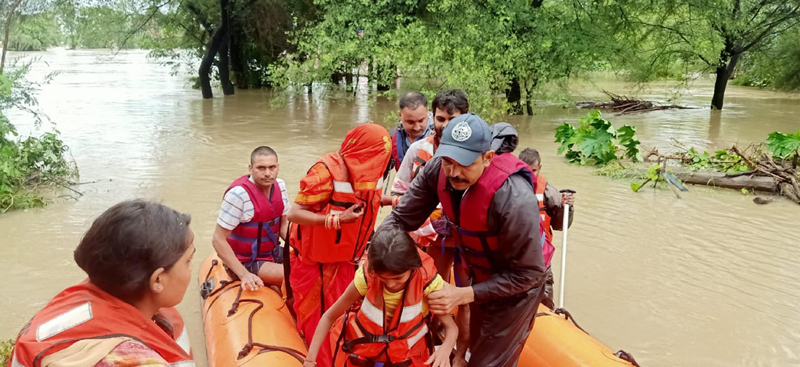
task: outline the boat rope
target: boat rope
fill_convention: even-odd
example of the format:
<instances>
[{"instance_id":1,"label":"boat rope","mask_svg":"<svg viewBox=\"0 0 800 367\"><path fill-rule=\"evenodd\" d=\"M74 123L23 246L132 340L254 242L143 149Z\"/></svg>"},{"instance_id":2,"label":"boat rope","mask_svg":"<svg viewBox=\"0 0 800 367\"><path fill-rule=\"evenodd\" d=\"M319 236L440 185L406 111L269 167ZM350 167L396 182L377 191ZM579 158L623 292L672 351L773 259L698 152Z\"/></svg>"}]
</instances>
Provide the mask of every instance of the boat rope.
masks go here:
<instances>
[{"instance_id":1,"label":"boat rope","mask_svg":"<svg viewBox=\"0 0 800 367\"><path fill-rule=\"evenodd\" d=\"M244 359L255 347L259 348L258 354L273 352L283 352L303 363L306 357L304 353L296 349L259 343L253 341L253 329L252 327L254 315L264 307L263 301L255 299L241 299L243 289L239 285L241 280L226 267L227 274L231 277L231 280L220 280L218 289L214 289L214 281L210 277L213 270L219 263L218 260L214 259L201 287L201 295L204 300L215 295L220 295L213 299L207 308L209 308L220 298L221 294L235 287L238 288L237 294L231 308L226 316L231 317L235 315L241 303L253 303L258 305L250 314L248 320L248 342L239 353L237 359ZM280 292L276 291L280 295Z\"/></svg>"},{"instance_id":2,"label":"boat rope","mask_svg":"<svg viewBox=\"0 0 800 367\"><path fill-rule=\"evenodd\" d=\"M579 329L588 335L590 334L583 329L583 328L579 326L572 315L566 309L562 308L553 309L550 313L544 312L535 313L535 317L555 315L559 315L564 317L567 320L571 322ZM631 354L623 350L620 350L613 355L620 359L628 362L635 367L641 367L639 365Z\"/></svg>"},{"instance_id":3,"label":"boat rope","mask_svg":"<svg viewBox=\"0 0 800 367\"><path fill-rule=\"evenodd\" d=\"M307 356L304 353L296 349L271 345L259 343L253 341L253 319L256 313L261 310L264 306L262 301L255 299L241 299L242 289L240 286L239 290L231 308L228 313L228 317L232 317L238 310L239 305L243 303L253 303L257 305L256 308L251 311L248 317L248 342L239 353L237 359L240 360L244 358L256 347L260 349L257 354L260 354L270 352L282 352L288 354L299 361L302 364ZM276 291L276 293L281 294Z\"/></svg>"},{"instance_id":4,"label":"boat rope","mask_svg":"<svg viewBox=\"0 0 800 367\"><path fill-rule=\"evenodd\" d=\"M640 367L640 365L639 365L631 354L622 350L620 350L614 354L617 357L630 363L634 366L636 367Z\"/></svg>"},{"instance_id":5,"label":"boat rope","mask_svg":"<svg viewBox=\"0 0 800 367\"><path fill-rule=\"evenodd\" d=\"M232 280L221 280L219 284L220 288L214 289L214 280L209 278L215 266L219 264L218 260L214 259L205 278L205 281L201 284L200 288L200 292L201 296L204 300L221 292L238 279L234 276L232 276Z\"/></svg>"},{"instance_id":6,"label":"boat rope","mask_svg":"<svg viewBox=\"0 0 800 367\"><path fill-rule=\"evenodd\" d=\"M564 316L565 319L572 322L576 327L588 335L590 334L587 332L581 327L579 325L571 314L566 309L562 308L558 308L553 310L552 309L552 313L558 315Z\"/></svg>"}]
</instances>

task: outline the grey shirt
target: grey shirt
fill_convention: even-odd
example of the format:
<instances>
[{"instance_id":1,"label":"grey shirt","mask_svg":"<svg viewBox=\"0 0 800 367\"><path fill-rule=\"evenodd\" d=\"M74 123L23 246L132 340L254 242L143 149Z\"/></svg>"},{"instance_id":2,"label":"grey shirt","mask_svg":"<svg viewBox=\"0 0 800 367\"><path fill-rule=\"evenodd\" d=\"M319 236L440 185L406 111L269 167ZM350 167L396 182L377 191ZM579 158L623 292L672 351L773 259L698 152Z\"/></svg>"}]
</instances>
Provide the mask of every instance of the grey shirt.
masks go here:
<instances>
[{"instance_id":1,"label":"grey shirt","mask_svg":"<svg viewBox=\"0 0 800 367\"><path fill-rule=\"evenodd\" d=\"M543 278L545 270L539 232L538 202L530 184L524 176L515 174L509 177L494 195L488 211L488 226L490 231L498 234L499 249L493 256L496 264L500 271L494 274L486 281L473 285L473 289L476 303L483 303L508 297L522 293L538 286ZM437 190L441 161L441 157L434 157L413 181L409 189L402 197L399 204L383 222L379 228L394 226L404 231L413 231L419 228L433 211L439 202Z\"/></svg>"},{"instance_id":2,"label":"grey shirt","mask_svg":"<svg viewBox=\"0 0 800 367\"><path fill-rule=\"evenodd\" d=\"M563 230L563 226L564 208L561 195L558 189L548 182L546 185L544 196L544 204L546 213L550 216L551 220L550 226L554 230L559 231ZM570 228L573 221L574 210L574 206L570 206L568 227L569 226Z\"/></svg>"}]
</instances>

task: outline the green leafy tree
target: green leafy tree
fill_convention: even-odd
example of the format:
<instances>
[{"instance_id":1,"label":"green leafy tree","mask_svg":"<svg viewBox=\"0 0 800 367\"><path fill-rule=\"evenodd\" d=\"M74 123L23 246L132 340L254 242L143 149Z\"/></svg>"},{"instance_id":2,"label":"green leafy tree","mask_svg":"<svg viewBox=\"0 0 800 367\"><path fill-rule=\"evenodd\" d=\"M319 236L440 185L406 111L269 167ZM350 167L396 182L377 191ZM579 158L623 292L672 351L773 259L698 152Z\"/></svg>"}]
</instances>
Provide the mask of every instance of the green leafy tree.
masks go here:
<instances>
[{"instance_id":1,"label":"green leafy tree","mask_svg":"<svg viewBox=\"0 0 800 367\"><path fill-rule=\"evenodd\" d=\"M37 128L41 126L42 117L37 111L35 94L41 84L49 82L53 75L49 75L43 82L32 82L24 77L30 69L31 62L13 68L4 75L0 75L0 213L12 209L23 208L44 205L46 201L38 194L41 188L64 185L68 184L70 179L77 176L77 168L69 156L68 149L60 138L58 130L48 131L38 136L20 137L15 127L6 116L4 112L12 108L30 112L34 116Z\"/></svg>"},{"instance_id":2,"label":"green leafy tree","mask_svg":"<svg viewBox=\"0 0 800 367\"><path fill-rule=\"evenodd\" d=\"M60 45L62 41L62 34L58 20L55 13L51 11L32 14L23 14L19 16L18 25L11 30L9 41L9 50L20 51L41 51L51 47Z\"/></svg>"},{"instance_id":3,"label":"green leafy tree","mask_svg":"<svg viewBox=\"0 0 800 367\"><path fill-rule=\"evenodd\" d=\"M621 48L617 58L620 64L631 70L631 75L635 80L644 81L665 77L681 77L697 71L714 73L716 78L711 105L711 109L722 109L727 85L742 56L783 33L792 30L800 21L800 0L791 0L617 0L596 8L597 15L615 20L605 26L609 33L626 47Z\"/></svg>"},{"instance_id":4,"label":"green leafy tree","mask_svg":"<svg viewBox=\"0 0 800 367\"><path fill-rule=\"evenodd\" d=\"M426 2L410 1L348 2L334 1L317 1L322 18L317 24L293 34L298 50L284 59L284 64L276 72L276 82L283 86L291 85L308 86L315 82L326 83L354 73L367 75L380 87L389 85L402 73L404 87L434 92L444 88L461 88L468 92L472 109L484 115L496 115L507 112L520 113L524 109L531 114L536 91L554 87L558 82L595 68L594 57L602 48L594 37L596 28L584 26L585 14L575 9L570 2L552 1L469 1L435 0ZM497 94L505 95L505 101L497 101Z\"/></svg>"}]
</instances>

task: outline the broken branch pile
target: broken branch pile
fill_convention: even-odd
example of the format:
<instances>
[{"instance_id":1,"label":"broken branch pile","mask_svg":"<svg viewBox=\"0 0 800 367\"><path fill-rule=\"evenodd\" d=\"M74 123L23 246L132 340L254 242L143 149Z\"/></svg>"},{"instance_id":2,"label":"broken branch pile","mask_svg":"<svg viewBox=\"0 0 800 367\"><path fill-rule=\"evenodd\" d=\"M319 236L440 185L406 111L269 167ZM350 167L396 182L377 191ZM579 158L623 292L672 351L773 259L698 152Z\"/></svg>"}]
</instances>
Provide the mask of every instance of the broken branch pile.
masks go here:
<instances>
[{"instance_id":1,"label":"broken branch pile","mask_svg":"<svg viewBox=\"0 0 800 367\"><path fill-rule=\"evenodd\" d=\"M604 92L611 100L611 102L595 102L591 101L577 102L576 107L583 109L597 109L607 111L617 112L621 114L650 112L654 111L672 109L692 109L693 107L674 105L660 105L650 101L633 99L626 96L614 94L605 90Z\"/></svg>"},{"instance_id":2,"label":"broken branch pile","mask_svg":"<svg viewBox=\"0 0 800 367\"><path fill-rule=\"evenodd\" d=\"M800 172L795 163L789 160L776 161L771 154L763 152L763 143L742 149L734 145L730 149L717 152L716 156L710 156L706 153L702 154L697 153L692 149L676 154L662 154L654 149L646 153L644 157L645 161L655 161L660 164L672 161L677 163L681 166L672 170L676 177L686 183L728 188L735 189L745 189L756 192L776 193L785 196L800 205Z\"/></svg>"}]
</instances>

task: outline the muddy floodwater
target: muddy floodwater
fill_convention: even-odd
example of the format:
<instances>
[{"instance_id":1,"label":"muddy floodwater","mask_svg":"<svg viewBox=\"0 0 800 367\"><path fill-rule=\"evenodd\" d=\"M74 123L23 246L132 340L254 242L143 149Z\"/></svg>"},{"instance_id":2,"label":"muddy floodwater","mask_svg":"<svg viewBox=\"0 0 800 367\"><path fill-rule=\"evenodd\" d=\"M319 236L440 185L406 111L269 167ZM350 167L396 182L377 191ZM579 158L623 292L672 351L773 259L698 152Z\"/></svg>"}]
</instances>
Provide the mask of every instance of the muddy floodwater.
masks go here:
<instances>
[{"instance_id":1,"label":"muddy floodwater","mask_svg":"<svg viewBox=\"0 0 800 367\"><path fill-rule=\"evenodd\" d=\"M257 145L271 145L279 154L281 175L293 200L300 178L322 154L337 149L346 131L364 120L382 121L395 108L395 102L358 93L353 99L306 94L278 107L271 105L269 92L239 90L235 96L205 100L180 76L171 76L168 69L146 58L146 52L127 52L109 60L97 58L105 52L59 50L32 54L43 59L34 67L33 78L57 70L62 73L39 93L40 108L56 123L79 166L83 183L75 188L85 194L77 200L62 198L45 208L0 214L0 338L11 338L55 293L85 277L73 261L72 252L93 218L118 201L131 198L154 199L191 215L196 244L195 275L203 259L213 251L210 240L223 192L232 180L246 172L249 152ZM614 350L623 349L633 354L643 366L800 366L800 207L783 199L761 207L740 192L693 187L679 200L668 190L632 193L628 181L596 177L589 168L570 165L555 153L554 128L565 121L574 122L587 111L545 106L534 116L508 117L520 133L520 147L537 147L543 156L543 174L557 187L577 190L575 222L570 232L565 304L583 328ZM614 125L633 124L643 145L670 147L673 139L709 151L726 145L764 140L771 131L793 132L800 128L800 97L731 85L722 114L703 109L660 111L642 115L608 116ZM199 291L193 282L179 308L187 321L198 365L206 366ZM625 93L625 83L604 80L576 85L574 92L578 99L602 99L601 89ZM678 103L706 107L711 99L712 83L696 82ZM671 95L667 88L646 91L641 98L662 100ZM19 113L9 114L23 132L30 131L30 119ZM553 262L557 276L562 235L556 232L557 252Z\"/></svg>"}]
</instances>

